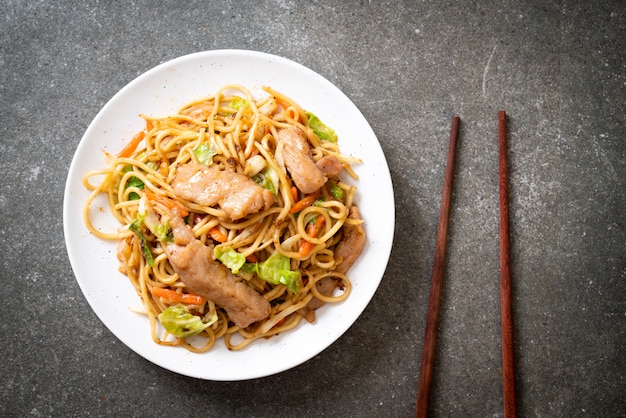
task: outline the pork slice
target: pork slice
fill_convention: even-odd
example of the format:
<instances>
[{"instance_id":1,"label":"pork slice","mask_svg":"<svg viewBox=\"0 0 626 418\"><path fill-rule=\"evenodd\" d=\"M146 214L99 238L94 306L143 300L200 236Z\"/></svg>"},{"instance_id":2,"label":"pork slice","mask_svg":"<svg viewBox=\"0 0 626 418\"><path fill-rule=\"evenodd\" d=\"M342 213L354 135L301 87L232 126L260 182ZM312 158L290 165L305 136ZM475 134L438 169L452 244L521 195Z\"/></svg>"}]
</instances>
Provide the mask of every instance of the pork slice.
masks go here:
<instances>
[{"instance_id":1,"label":"pork slice","mask_svg":"<svg viewBox=\"0 0 626 418\"><path fill-rule=\"evenodd\" d=\"M334 177L338 176L341 171L343 170L343 166L340 160L336 157L332 155L326 155L316 162L317 168L321 170L327 177Z\"/></svg>"},{"instance_id":2,"label":"pork slice","mask_svg":"<svg viewBox=\"0 0 626 418\"><path fill-rule=\"evenodd\" d=\"M292 127L283 129L278 132L278 139L283 142L284 146L283 153L285 165L292 179L299 190L303 193L307 194L312 193L318 190L326 183L327 179L326 175L318 168L312 158L309 144L304 134L300 128L296 127Z\"/></svg>"},{"instance_id":3,"label":"pork slice","mask_svg":"<svg viewBox=\"0 0 626 418\"><path fill-rule=\"evenodd\" d=\"M318 291L322 294L326 296L330 296L338 286L338 283L336 279L332 277L324 277L316 282L315 285ZM307 305L300 310L309 321L314 318L311 314L311 312L319 308L326 303L317 298L313 297L307 304Z\"/></svg>"},{"instance_id":4,"label":"pork slice","mask_svg":"<svg viewBox=\"0 0 626 418\"><path fill-rule=\"evenodd\" d=\"M361 224L354 225L345 223L343 226L343 237L337 246L334 253L335 259L339 259L340 263L336 268L337 271L344 273L350 268L360 254L364 246L366 238L365 232ZM348 218L355 220L360 220L360 212L357 206L351 206L349 213Z\"/></svg>"},{"instance_id":5,"label":"pork slice","mask_svg":"<svg viewBox=\"0 0 626 418\"><path fill-rule=\"evenodd\" d=\"M189 163L179 167L172 184L174 192L177 196L201 205L212 206L218 205L233 221L269 208L274 202L274 196L272 192L260 186L247 176L235 172L225 171L195 163Z\"/></svg>"},{"instance_id":6,"label":"pork slice","mask_svg":"<svg viewBox=\"0 0 626 418\"><path fill-rule=\"evenodd\" d=\"M270 313L270 304L261 294L236 278L227 268L214 259L213 248L205 245L193 237L193 233L180 217L174 217L172 221L174 243L166 245L165 252L174 270L179 275L181 280L191 291L212 301L219 306L225 309L233 323L241 328L245 328L251 324L267 318Z\"/></svg>"},{"instance_id":7,"label":"pork slice","mask_svg":"<svg viewBox=\"0 0 626 418\"><path fill-rule=\"evenodd\" d=\"M366 235L364 230L361 225L343 224L343 237L335 250L335 259L340 260L335 270L344 274L350 268L360 254L365 243ZM326 277L316 282L317 289L322 295L330 296L334 291L338 285L338 281L332 277ZM316 298L312 298L302 311L303 314L307 319L311 317L311 311L315 310L324 305L324 302ZM360 212L357 206L351 206L348 217L355 220L360 220Z\"/></svg>"}]
</instances>

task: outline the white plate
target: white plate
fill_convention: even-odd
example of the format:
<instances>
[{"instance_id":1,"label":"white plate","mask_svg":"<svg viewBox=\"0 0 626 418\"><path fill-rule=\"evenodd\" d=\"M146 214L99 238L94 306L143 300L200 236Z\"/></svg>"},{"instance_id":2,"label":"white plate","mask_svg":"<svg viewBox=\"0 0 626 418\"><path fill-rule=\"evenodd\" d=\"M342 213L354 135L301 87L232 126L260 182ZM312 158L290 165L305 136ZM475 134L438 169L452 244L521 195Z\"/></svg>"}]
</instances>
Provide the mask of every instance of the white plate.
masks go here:
<instances>
[{"instance_id":1,"label":"white plate","mask_svg":"<svg viewBox=\"0 0 626 418\"><path fill-rule=\"evenodd\" d=\"M392 184L384 154L369 124L353 103L333 84L308 68L284 58L257 52L237 50L216 50L187 55L157 66L135 79L114 96L97 115L86 131L76 151L69 171L64 198L64 233L70 261L80 287L92 309L113 334L138 354L160 366L180 374L208 380L232 381L263 377L295 367L321 352L336 340L353 324L369 303L380 283L389 258L393 238L395 214ZM118 243L101 240L89 233L83 223L81 213L88 191L82 186L82 177L87 171L105 166L103 150L116 154L145 123L138 115L167 116L192 100L212 94L221 86L230 83L244 85L256 95L262 94L260 87L266 85L291 97L305 109L313 112L338 133L341 152L360 157L364 163L354 166L358 176L358 199L368 239L362 254L348 273L353 285L352 292L345 302L325 306L318 310L316 323L310 324L304 321L295 329L267 340L258 340L241 351L229 352L221 342L206 354L193 354L184 349L159 346L152 341L147 318L128 309L142 305L127 277L119 273L115 251ZM107 211L91 210L94 224L112 231L119 226Z\"/></svg>"}]
</instances>

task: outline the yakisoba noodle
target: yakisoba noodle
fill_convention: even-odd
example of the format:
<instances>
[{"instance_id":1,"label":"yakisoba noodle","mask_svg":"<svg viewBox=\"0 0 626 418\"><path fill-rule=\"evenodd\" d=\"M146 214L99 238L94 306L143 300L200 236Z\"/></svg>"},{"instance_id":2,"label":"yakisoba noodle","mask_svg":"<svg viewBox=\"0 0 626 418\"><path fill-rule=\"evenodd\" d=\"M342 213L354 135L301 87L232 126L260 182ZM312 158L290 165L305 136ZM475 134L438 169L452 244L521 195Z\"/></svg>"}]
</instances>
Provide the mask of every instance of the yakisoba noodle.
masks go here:
<instances>
[{"instance_id":1,"label":"yakisoba noodle","mask_svg":"<svg viewBox=\"0 0 626 418\"><path fill-rule=\"evenodd\" d=\"M82 182L92 191L84 207L83 216L87 228L98 238L120 241L117 252L121 270L130 280L144 304L143 312L149 317L153 341L163 345L181 345L194 352L208 351L220 337L229 349L240 349L258 338L266 338L293 328L304 318L314 321L314 309L325 303L340 302L349 296L351 286L337 248L351 236L350 227L364 236L354 199L356 187L342 182L337 175L329 175L326 183L314 193L304 193L297 188L285 163L285 146L278 132L298 126L310 146L310 159L315 162L329 155L340 162L341 171L356 179L356 175L349 165L360 160L341 154L333 131L287 96L264 86L265 96L256 100L244 86L228 85L218 90L215 95L189 103L176 114L166 117L143 116L147 125L117 156L107 155L109 167L87 173ZM245 259L245 264L234 277L256 291L270 304L269 316L244 328L234 324L225 309L209 299L196 294L186 286L168 258L167 246L173 241L172 226L176 217L184 217L184 222L193 232L193 237L208 247ZM272 205L233 220L219 204L205 205L180 197L175 193L174 182L182 167L199 165L227 172L232 172L252 178L256 183L272 191ZM110 210L122 226L115 232L103 232L92 224L89 214L95 205L94 200L100 194L106 194ZM275 253L290 272L284 273L293 279L289 285L260 278L261 267ZM166 313L183 322L171 333L165 325ZM333 283L326 292L320 284L324 281ZM186 319L200 328L194 331Z\"/></svg>"}]
</instances>

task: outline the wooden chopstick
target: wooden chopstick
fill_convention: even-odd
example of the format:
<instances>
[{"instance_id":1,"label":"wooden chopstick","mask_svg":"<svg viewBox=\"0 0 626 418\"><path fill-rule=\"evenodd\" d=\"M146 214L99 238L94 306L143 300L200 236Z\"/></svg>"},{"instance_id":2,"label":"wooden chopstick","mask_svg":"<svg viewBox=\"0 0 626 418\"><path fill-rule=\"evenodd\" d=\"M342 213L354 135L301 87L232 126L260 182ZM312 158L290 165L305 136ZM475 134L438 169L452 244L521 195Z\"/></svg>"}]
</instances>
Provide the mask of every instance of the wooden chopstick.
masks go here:
<instances>
[{"instance_id":1,"label":"wooden chopstick","mask_svg":"<svg viewBox=\"0 0 626 418\"><path fill-rule=\"evenodd\" d=\"M510 250L509 211L508 176L507 137L507 120L505 111L500 111L498 117L499 178L500 230L500 292L501 314L502 354L504 418L516 418L515 375L512 306L511 269Z\"/></svg>"},{"instance_id":2,"label":"wooden chopstick","mask_svg":"<svg viewBox=\"0 0 626 418\"><path fill-rule=\"evenodd\" d=\"M460 118L455 115L452 119L450 135L450 141L448 151L437 236L434 259L426 324L417 396L415 418L427 418L431 388L435 352L440 303L440 299L443 277L451 196L454 176L454 169Z\"/></svg>"}]
</instances>

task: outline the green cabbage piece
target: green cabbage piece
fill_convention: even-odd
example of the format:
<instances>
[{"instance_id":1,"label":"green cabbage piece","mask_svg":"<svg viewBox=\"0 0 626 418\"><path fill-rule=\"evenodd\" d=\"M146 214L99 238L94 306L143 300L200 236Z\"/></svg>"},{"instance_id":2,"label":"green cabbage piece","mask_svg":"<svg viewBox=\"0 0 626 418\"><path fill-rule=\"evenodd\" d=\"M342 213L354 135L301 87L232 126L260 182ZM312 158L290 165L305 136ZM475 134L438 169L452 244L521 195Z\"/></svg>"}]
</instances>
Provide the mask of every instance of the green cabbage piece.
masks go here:
<instances>
[{"instance_id":1,"label":"green cabbage piece","mask_svg":"<svg viewBox=\"0 0 626 418\"><path fill-rule=\"evenodd\" d=\"M320 139L332 142L337 142L337 137L335 131L323 123L317 116L310 112L307 112L308 120L308 125L315 133Z\"/></svg>"},{"instance_id":2,"label":"green cabbage piece","mask_svg":"<svg viewBox=\"0 0 626 418\"><path fill-rule=\"evenodd\" d=\"M277 252L270 256L267 260L259 263L246 263L243 270L249 273L256 273L259 278L275 285L282 284L286 286L288 290L295 294L299 293L300 287L300 273L297 271L292 271L290 268L290 260L291 259Z\"/></svg>"},{"instance_id":3,"label":"green cabbage piece","mask_svg":"<svg viewBox=\"0 0 626 418\"><path fill-rule=\"evenodd\" d=\"M136 234L139 239L140 243L140 247L145 258L147 262L150 267L154 267L155 264L154 259L142 230L141 226L143 223L145 215L138 214L137 219L129 225L129 229Z\"/></svg>"},{"instance_id":4,"label":"green cabbage piece","mask_svg":"<svg viewBox=\"0 0 626 418\"><path fill-rule=\"evenodd\" d=\"M281 284L285 285L288 290L296 294L300 292L300 272L290 270L290 259L287 257L277 252L273 254L265 261L258 263L248 263L243 255L231 248L218 246L214 250L214 256L226 266L229 267L234 274L241 272L247 274L256 274L260 279L276 285Z\"/></svg>"},{"instance_id":5,"label":"green cabbage piece","mask_svg":"<svg viewBox=\"0 0 626 418\"><path fill-rule=\"evenodd\" d=\"M252 177L253 181L254 181L262 187L271 191L275 195L277 194L278 184L278 175L272 167L268 166L263 170L259 173Z\"/></svg>"},{"instance_id":6,"label":"green cabbage piece","mask_svg":"<svg viewBox=\"0 0 626 418\"><path fill-rule=\"evenodd\" d=\"M154 228L150 228L151 232L156 236L159 241L168 243L173 242L173 233L170 224L169 219L165 223L161 223L154 226Z\"/></svg>"},{"instance_id":7,"label":"green cabbage piece","mask_svg":"<svg viewBox=\"0 0 626 418\"><path fill-rule=\"evenodd\" d=\"M128 189L130 187L134 187L143 190L145 186L144 182L139 178L135 176L132 176L125 185L125 189ZM158 163L151 161L144 163L153 170L158 170ZM140 195L136 192L132 192L128 195L130 200L136 200L140 199ZM133 165L126 165L122 170L123 174L133 170Z\"/></svg>"},{"instance_id":8,"label":"green cabbage piece","mask_svg":"<svg viewBox=\"0 0 626 418\"><path fill-rule=\"evenodd\" d=\"M330 189L330 194L334 197L339 200L343 200L344 196L344 190L336 183L332 181L328 181L329 191Z\"/></svg>"},{"instance_id":9,"label":"green cabbage piece","mask_svg":"<svg viewBox=\"0 0 626 418\"><path fill-rule=\"evenodd\" d=\"M143 190L145 186L142 180L137 177L133 176L129 180L126 184L125 190L126 189L130 187L135 187L139 189ZM130 194L129 192L129 200L136 200L140 199L140 195L139 194L135 192L131 192Z\"/></svg>"},{"instance_id":10,"label":"green cabbage piece","mask_svg":"<svg viewBox=\"0 0 626 418\"><path fill-rule=\"evenodd\" d=\"M217 317L212 318L206 323L198 316L191 314L185 306L179 305L174 305L167 308L165 311L158 315L158 318L163 327L171 334L179 338L184 338L199 334L202 331L213 324L217 318Z\"/></svg>"},{"instance_id":11,"label":"green cabbage piece","mask_svg":"<svg viewBox=\"0 0 626 418\"><path fill-rule=\"evenodd\" d=\"M241 108L245 108L249 106L249 104L247 100L239 96L236 96L232 99L230 107L237 110L240 110Z\"/></svg>"},{"instance_id":12,"label":"green cabbage piece","mask_svg":"<svg viewBox=\"0 0 626 418\"><path fill-rule=\"evenodd\" d=\"M208 142L204 142L198 146L193 150L196 157L201 164L208 166L212 165L213 157L216 153Z\"/></svg>"},{"instance_id":13,"label":"green cabbage piece","mask_svg":"<svg viewBox=\"0 0 626 418\"><path fill-rule=\"evenodd\" d=\"M214 254L215 258L222 262L226 266L235 274L237 274L244 264L246 260L244 256L233 249L229 247L223 247L217 246L214 250Z\"/></svg>"}]
</instances>

